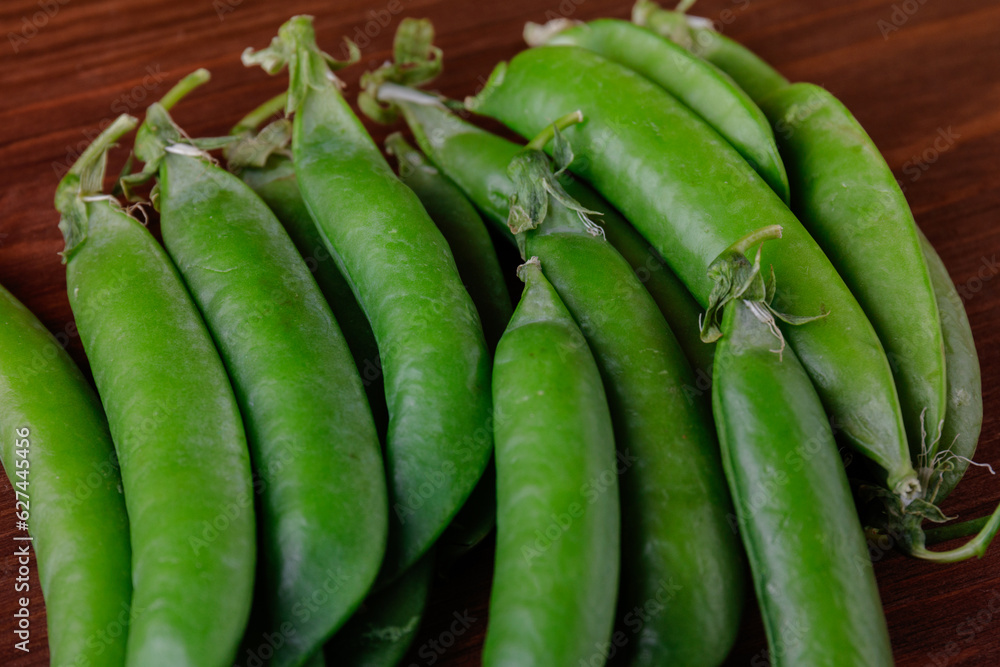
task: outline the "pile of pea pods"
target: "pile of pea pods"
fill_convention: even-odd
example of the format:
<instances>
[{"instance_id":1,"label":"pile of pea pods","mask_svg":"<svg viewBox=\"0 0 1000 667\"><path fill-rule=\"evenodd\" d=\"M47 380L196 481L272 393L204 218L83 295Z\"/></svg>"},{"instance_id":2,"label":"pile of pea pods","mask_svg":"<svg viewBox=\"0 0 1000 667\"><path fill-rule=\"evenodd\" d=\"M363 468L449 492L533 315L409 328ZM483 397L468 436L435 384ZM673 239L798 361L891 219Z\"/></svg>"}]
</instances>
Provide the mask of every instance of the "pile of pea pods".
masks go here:
<instances>
[{"instance_id":1,"label":"pile of pea pods","mask_svg":"<svg viewBox=\"0 0 1000 667\"><path fill-rule=\"evenodd\" d=\"M461 102L426 90L444 62L429 21L404 19L397 31L393 61L363 75L356 102L363 116L398 127L380 151L346 98L335 70L347 65L319 50L310 16L290 18L267 48L245 51L243 63L289 77L289 91L253 110L226 137L190 138L169 114L210 76L203 69L186 76L139 120L124 114L102 132L57 187L68 295L97 391L36 317L0 287L0 454L15 490L33 486L29 525L45 598L52 664L151 667L398 665L405 660L437 575L485 540L496 548L483 665L499 667L720 665L732 649L752 583L775 665L892 665L892 651L866 541L875 535L915 558L948 563L983 555L1000 524L1000 515L954 524L939 508L972 462L983 418L979 362L966 312L941 260L918 228L892 172L853 115L821 86L791 82L702 19L638 0L632 19L526 26L527 49L496 68L480 93ZM138 125L125 174L106 190L107 153ZM512 141L474 125L476 115L495 119L527 141ZM945 551L931 546L958 537L970 539Z\"/></svg>"}]
</instances>

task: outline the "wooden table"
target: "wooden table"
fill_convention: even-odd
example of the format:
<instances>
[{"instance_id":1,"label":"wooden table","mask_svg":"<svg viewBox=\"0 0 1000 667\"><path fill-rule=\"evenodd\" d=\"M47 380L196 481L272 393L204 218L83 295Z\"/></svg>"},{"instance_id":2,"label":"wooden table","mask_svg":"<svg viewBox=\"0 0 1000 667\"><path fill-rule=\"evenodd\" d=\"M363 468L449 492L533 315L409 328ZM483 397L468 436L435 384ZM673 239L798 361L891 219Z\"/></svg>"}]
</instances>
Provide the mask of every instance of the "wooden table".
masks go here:
<instances>
[{"instance_id":1,"label":"wooden table","mask_svg":"<svg viewBox=\"0 0 1000 667\"><path fill-rule=\"evenodd\" d=\"M0 18L5 43L0 44L0 282L32 309L53 332L66 334L71 355L86 368L65 293L64 272L56 253L63 248L51 199L58 179L100 127L125 110L138 114L182 75L201 65L213 71L214 81L176 110L176 120L194 136L223 134L244 112L282 89L286 80L241 67L238 56L246 46L264 47L284 19L295 13L316 14L319 42L337 54L341 36L353 37L362 49L362 65L371 67L388 57L393 32L401 16L432 17L447 66L438 86L446 94L459 98L480 88L495 63L520 50L522 23L561 16L580 19L629 16L629 0L508 0L494 4L452 0L346 0L265 2L261 0L148 0L15 0L2 3ZM809 80L827 87L851 108L879 146L903 185L918 222L937 247L964 296L982 359L986 417L977 460L1000 467L1000 334L1000 265L1000 167L1000 6L991 0L854 0L820 4L809 0L703 0L697 12L716 19L725 33L749 45L793 80ZM899 665L1000 665L1000 544L980 561L941 567L911 560L873 546L872 552ZM448 579L439 581L426 621L407 665L476 665L486 623L491 546L486 544ZM0 479L0 661L9 665L47 665L44 612L32 563L33 629L29 655L13 649L14 571L14 497L5 476ZM1000 479L973 468L944 508L950 514L972 517L987 514L1000 499ZM754 603L748 600L746 622L731 664L764 665L764 639ZM469 628L455 635L450 629L454 614L469 614ZM353 96L361 66L344 73ZM371 128L379 140L387 131Z\"/></svg>"}]
</instances>

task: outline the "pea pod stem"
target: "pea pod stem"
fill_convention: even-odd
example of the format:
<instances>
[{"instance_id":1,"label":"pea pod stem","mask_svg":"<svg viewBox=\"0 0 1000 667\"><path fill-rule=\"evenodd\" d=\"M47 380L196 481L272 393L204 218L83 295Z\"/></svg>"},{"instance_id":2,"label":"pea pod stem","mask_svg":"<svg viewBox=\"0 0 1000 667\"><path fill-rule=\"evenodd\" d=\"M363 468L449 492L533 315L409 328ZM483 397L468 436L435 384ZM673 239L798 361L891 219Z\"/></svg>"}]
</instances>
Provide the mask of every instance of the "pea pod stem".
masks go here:
<instances>
[{"instance_id":1,"label":"pea pod stem","mask_svg":"<svg viewBox=\"0 0 1000 667\"><path fill-rule=\"evenodd\" d=\"M963 561L975 556L982 558L1000 527L1000 506L999 504L992 514L987 518L977 520L984 522L981 528L974 538L962 546L946 551L931 551L924 545L914 545L909 550L910 555L925 560L941 563L951 563ZM960 535L956 529L956 535L945 533L946 539ZM972 528L976 525L975 521L967 522L968 528ZM964 524L959 524L954 530Z\"/></svg>"},{"instance_id":2,"label":"pea pod stem","mask_svg":"<svg viewBox=\"0 0 1000 667\"><path fill-rule=\"evenodd\" d=\"M134 129L138 123L138 119L127 114L123 114L118 117L89 145L84 150L76 162L67 173L79 176L82 182L88 186L81 188L80 192L83 196L100 193L103 185L99 182L104 176L104 163L108 151L120 138ZM94 176L99 176L97 183L92 183ZM99 175L94 174L95 169L99 171Z\"/></svg>"},{"instance_id":3,"label":"pea pod stem","mask_svg":"<svg viewBox=\"0 0 1000 667\"><path fill-rule=\"evenodd\" d=\"M551 124L545 127L539 134L526 144L526 149L543 150L546 145L553 139L557 130L561 131L584 120L582 111L577 110L564 115Z\"/></svg>"},{"instance_id":4,"label":"pea pod stem","mask_svg":"<svg viewBox=\"0 0 1000 667\"><path fill-rule=\"evenodd\" d=\"M256 130L268 119L284 109L287 103L288 92L286 90L265 102L247 114L232 128L231 133L235 135Z\"/></svg>"},{"instance_id":5,"label":"pea pod stem","mask_svg":"<svg viewBox=\"0 0 1000 667\"><path fill-rule=\"evenodd\" d=\"M424 105L439 105L443 106L441 99L428 93L409 87L390 82L384 82L378 87L377 96L377 100L385 102L407 102Z\"/></svg>"},{"instance_id":6,"label":"pea pod stem","mask_svg":"<svg viewBox=\"0 0 1000 667\"><path fill-rule=\"evenodd\" d=\"M770 225L753 231L748 234L737 241L726 250L724 254L745 256L750 249L768 240L773 240L780 239L782 234L782 227L779 225Z\"/></svg>"},{"instance_id":7,"label":"pea pod stem","mask_svg":"<svg viewBox=\"0 0 1000 667\"><path fill-rule=\"evenodd\" d=\"M170 110L182 99L192 91L210 80L211 76L209 70L200 68L184 77L176 84L160 99L159 104L165 109Z\"/></svg>"},{"instance_id":8,"label":"pea pod stem","mask_svg":"<svg viewBox=\"0 0 1000 667\"><path fill-rule=\"evenodd\" d=\"M977 534L992 519L991 515L956 523L954 523L930 529L925 532L925 546L931 546L952 540Z\"/></svg>"}]
</instances>

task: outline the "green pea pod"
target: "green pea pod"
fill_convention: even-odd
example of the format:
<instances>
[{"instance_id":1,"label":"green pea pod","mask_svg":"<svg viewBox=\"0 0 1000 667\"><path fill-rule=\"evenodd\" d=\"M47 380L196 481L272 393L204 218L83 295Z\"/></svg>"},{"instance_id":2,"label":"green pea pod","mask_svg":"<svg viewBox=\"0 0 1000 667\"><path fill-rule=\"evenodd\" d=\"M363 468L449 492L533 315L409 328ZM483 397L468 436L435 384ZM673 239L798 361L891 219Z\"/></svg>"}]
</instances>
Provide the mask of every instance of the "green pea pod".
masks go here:
<instances>
[{"instance_id":1,"label":"green pea pod","mask_svg":"<svg viewBox=\"0 0 1000 667\"><path fill-rule=\"evenodd\" d=\"M564 172L558 180L572 198L588 209L601 212L594 220L604 231L606 238L624 257L655 300L691 364L699 373L699 379L686 392L695 396L704 393L711 370L714 345L701 340L698 323L703 310L653 247L605 200L581 181ZM469 175L461 161L465 150L457 152L454 162L450 152L439 148L449 145L461 146L466 133L471 133L470 141L478 141L477 134L487 134L474 126L460 121L453 115L420 108L439 105L434 98L411 89L384 82L377 93L385 100L399 103L394 98L400 95L411 99L411 114L425 114L414 122L429 128L421 142L452 181L457 183L472 198L497 233L514 243L514 238L506 224L508 207L506 199L505 175L479 174ZM497 153L493 158L493 164L508 163L522 147L494 136L490 145ZM435 141L433 149L428 139L435 131L448 138L448 142Z\"/></svg>"},{"instance_id":2,"label":"green pea pod","mask_svg":"<svg viewBox=\"0 0 1000 667\"><path fill-rule=\"evenodd\" d=\"M211 330L233 383L246 424L259 496L263 578L259 581L262 628L245 639L240 664L254 664L267 646L268 665L297 666L313 654L361 603L374 580L384 554L388 523L385 477L377 434L353 359L327 303L295 247L274 215L246 184L194 149L160 104L148 109L146 125L135 151L149 163L157 162L162 239ZM281 643L270 641L272 634L286 635Z\"/></svg>"},{"instance_id":3,"label":"green pea pod","mask_svg":"<svg viewBox=\"0 0 1000 667\"><path fill-rule=\"evenodd\" d=\"M256 554L250 461L244 430L232 388L212 339L173 264L149 232L109 197L100 194L106 150L129 126L122 116L88 148L57 190L56 205L62 216L69 299L108 419L120 463L131 533L133 594L126 664L138 667L190 665L231 666L250 611Z\"/></svg>"},{"instance_id":4,"label":"green pea pod","mask_svg":"<svg viewBox=\"0 0 1000 667\"><path fill-rule=\"evenodd\" d=\"M424 155L408 144L398 132L387 137L386 150L398 160L400 179L413 190L445 238L455 258L459 274L477 308L489 349L494 350L512 314L511 298L492 242L480 216L464 194L429 162ZM495 527L495 472L491 466L485 472L471 495L439 541L439 561L447 566L482 541Z\"/></svg>"},{"instance_id":5,"label":"green pea pod","mask_svg":"<svg viewBox=\"0 0 1000 667\"><path fill-rule=\"evenodd\" d=\"M638 0L633 19L689 48L709 62L714 62L746 88L772 125L792 183L792 209L824 250L868 316L888 355L895 378L913 462L934 459L947 399L945 360L937 305L911 213L895 179L878 150L858 122L836 98L819 86L803 83L791 84L751 51L705 27L680 12L665 11L647 0Z\"/></svg>"},{"instance_id":6,"label":"green pea pod","mask_svg":"<svg viewBox=\"0 0 1000 667\"><path fill-rule=\"evenodd\" d=\"M51 665L96 664L119 666L124 665L132 589L128 519L121 489L121 479L107 422L96 394L63 348L39 320L7 290L0 286L0 417L0 458L15 492L15 518L25 522L30 533L15 533L10 562L26 569L30 561L29 545L34 551L45 604ZM17 598L37 598L21 579L14 587ZM13 643L30 647L29 636L20 637L15 629ZM128 130L135 121L119 122L117 129Z\"/></svg>"},{"instance_id":7,"label":"green pea pod","mask_svg":"<svg viewBox=\"0 0 1000 667\"><path fill-rule=\"evenodd\" d=\"M431 551L389 586L369 597L358 612L324 648L331 664L355 667L393 667L401 662L417 634L424 611L434 574L434 551Z\"/></svg>"},{"instance_id":8,"label":"green pea pod","mask_svg":"<svg viewBox=\"0 0 1000 667\"><path fill-rule=\"evenodd\" d=\"M586 109L587 120L566 130L566 139L580 159L574 169L618 208L662 255L700 303L711 307L717 286L707 272L708 266L733 240L766 225L777 224L785 228L785 242L765 249L765 260L786 277L776 301L782 311L800 315L829 312L825 319L789 329L785 334L812 378L839 431L850 444L884 470L886 485L907 503L921 492L911 463L893 376L879 340L861 308L823 252L798 221L733 148L669 94L632 71L578 47L541 47L525 51L495 70L481 94L466 103L473 110L498 119L522 135L533 136L560 114L572 109ZM706 339L717 335L715 317L706 317Z\"/></svg>"},{"instance_id":9,"label":"green pea pod","mask_svg":"<svg viewBox=\"0 0 1000 667\"><path fill-rule=\"evenodd\" d=\"M837 199L837 206L817 209L829 217L822 226L832 239L845 230L856 230L860 221L871 222L885 218L895 231L891 246L916 232L934 293L941 331L924 333L925 340L910 350L907 326L922 327L920 321L891 331L881 326L889 351L906 362L897 366L909 374L899 374L903 397L908 397L911 447L916 450L923 496L920 502L907 507L905 498L883 499L891 531L901 549L911 555L938 562L954 562L983 554L1000 526L1000 506L990 516L941 529L940 535L968 535L978 530L972 541L946 552L930 552L921 525L926 517L938 522L948 520L932 503L942 501L960 479L976 446L981 425L981 390L977 356L967 320L950 280L930 246L917 230L897 185L871 141L846 109L822 89L802 84L791 84L756 55L734 42L720 37L722 59L710 50L704 55L739 82L764 108L781 139L794 139L799 122L830 133L806 133L813 141L786 141L805 164L818 161L821 152L824 163L795 178L807 183L816 178L820 183L800 187L812 196L803 198L813 205L824 201L816 193L829 192L828 200ZM680 44L696 39L713 45L715 34L690 25L698 21L674 12L664 12L642 0L638 1L636 13L645 12ZM940 390L939 349L927 338L943 341L947 411L939 411L938 422L929 420L931 444L923 432L919 401L912 396L927 395L928 406L934 403ZM895 300L917 300L916 309L930 310L924 288L918 288L915 295L897 289L892 299L869 294L870 312L882 312L882 316L872 316L876 323L895 307ZM842 270L858 258L851 253L868 256L882 252L877 244L856 244L846 249L853 238L841 239ZM861 171L864 176L847 189L849 197L857 193L864 195L851 203L852 210L861 209L865 214L833 221L845 203L838 191ZM914 256L912 243L903 243L901 264L920 274L920 258ZM842 178L825 181L831 158L816 145L833 146ZM857 266L853 281L860 292L869 293L870 266ZM872 261L877 270L896 269L896 252ZM892 275L879 283L908 284ZM918 369L923 366L930 377L922 377ZM870 189L871 182L881 183L881 188ZM918 286L923 282L920 276L914 277ZM684 2L681 11L692 3Z\"/></svg>"},{"instance_id":10,"label":"green pea pod","mask_svg":"<svg viewBox=\"0 0 1000 667\"><path fill-rule=\"evenodd\" d=\"M284 24L268 50L244 54L245 64L261 63L272 74L288 63L291 82L287 111L295 113L293 128L295 170L305 202L371 324L380 348L390 419L386 448L392 514L389 541L380 581L384 584L408 568L433 544L465 502L487 466L491 453L489 355L475 307L462 284L449 248L412 191L399 181L340 93L326 56L317 48L310 18L299 16Z\"/></svg>"},{"instance_id":11,"label":"green pea pod","mask_svg":"<svg viewBox=\"0 0 1000 667\"><path fill-rule=\"evenodd\" d=\"M622 216L616 209L581 181L568 178L564 172L563 184L568 194L586 208L602 213L594 221L602 227L606 239L625 259L653 298L696 374L695 382L683 390L692 398L704 395L712 369L715 344L702 341L698 324L704 311L685 286L668 267L660 255Z\"/></svg>"},{"instance_id":12,"label":"green pea pod","mask_svg":"<svg viewBox=\"0 0 1000 667\"><path fill-rule=\"evenodd\" d=\"M251 187L276 215L306 263L328 303L353 355L357 369L360 373L378 431L383 440L388 424L384 385L374 334L350 287L339 271L302 199L295 176L291 159L282 155L272 155L263 168L243 168L239 173L240 178Z\"/></svg>"},{"instance_id":13,"label":"green pea pod","mask_svg":"<svg viewBox=\"0 0 1000 667\"><path fill-rule=\"evenodd\" d=\"M530 221L520 240L527 253L544 261L545 271L590 343L606 386L619 446L623 511L622 614L647 604L664 606L638 630L629 626L635 666L675 661L686 664L719 664L728 652L738 629L743 581L738 541L726 518L731 509L722 477L706 402L684 391L695 384L691 369L656 304L622 256L599 235L599 231L557 187L546 156L530 146L527 150L457 119L439 105L397 100L414 134L440 168L457 182L496 225L511 223L517 213L498 203L516 194L520 202L544 201L542 216L529 213ZM591 649L596 656L601 649L596 640ZM508 164L520 172L508 175Z\"/></svg>"},{"instance_id":14,"label":"green pea pod","mask_svg":"<svg viewBox=\"0 0 1000 667\"><path fill-rule=\"evenodd\" d=\"M287 153L287 145L290 140L290 122L284 118L258 131L258 127L283 106L287 96L281 95L269 101L249 114L233 129L232 134L240 137L240 141L227 147L228 165L272 210L304 259L325 297L352 353L363 382L380 440L384 443L388 422L384 384L375 337L365 315L327 248L320 232L312 218L300 192L291 157Z\"/></svg>"},{"instance_id":15,"label":"green pea pod","mask_svg":"<svg viewBox=\"0 0 1000 667\"><path fill-rule=\"evenodd\" d=\"M763 179L785 202L789 203L789 183L770 124L753 100L722 71L653 31L625 21L614 19L602 19L579 25L568 24L564 19L557 19L545 27L528 23L525 30L526 41L532 45L573 45L587 49L636 71L662 87L697 114L733 146Z\"/></svg>"},{"instance_id":16,"label":"green pea pod","mask_svg":"<svg viewBox=\"0 0 1000 667\"><path fill-rule=\"evenodd\" d=\"M715 359L713 410L721 444L726 475L735 505L742 539L748 555L770 649L770 664L797 666L893 665L892 652L873 570L848 483L826 414L808 375L784 341L768 305L774 284L765 287L759 273L760 252L752 267L741 250L720 258L734 274L734 285L751 286L745 291L728 294Z\"/></svg>"},{"instance_id":17,"label":"green pea pod","mask_svg":"<svg viewBox=\"0 0 1000 667\"><path fill-rule=\"evenodd\" d=\"M722 70L754 100L759 100L788 84L788 80L748 49L737 42L716 32L708 19L685 15L684 10L693 4L693 0L685 0L678 11L663 10L657 3L650 0L637 0L632 13L632 21L641 26L645 26L677 43Z\"/></svg>"},{"instance_id":18,"label":"green pea pod","mask_svg":"<svg viewBox=\"0 0 1000 667\"><path fill-rule=\"evenodd\" d=\"M926 476L927 497L931 503L940 504L952 491L965 473L976 450L983 421L982 385L978 355L967 315L961 299L944 264L926 237L918 230L918 234L936 297L941 322L947 372L948 398L946 413L936 460L928 459L920 472Z\"/></svg>"},{"instance_id":19,"label":"green pea pod","mask_svg":"<svg viewBox=\"0 0 1000 667\"><path fill-rule=\"evenodd\" d=\"M865 311L885 349L894 372L913 462L932 459L936 452L948 394L942 330L935 295L911 211L889 167L868 135L845 107L827 91L813 84L797 83L782 88L760 102L774 127L793 187L793 211L823 249Z\"/></svg>"},{"instance_id":20,"label":"green pea pod","mask_svg":"<svg viewBox=\"0 0 1000 667\"><path fill-rule=\"evenodd\" d=\"M478 311L488 346L493 350L503 333L513 311L511 300L492 241L478 213L461 191L443 175L418 151L408 144L398 132L387 137L386 149L389 154L395 156L398 162L400 180L413 190L448 243L456 262L459 273Z\"/></svg>"},{"instance_id":21,"label":"green pea pod","mask_svg":"<svg viewBox=\"0 0 1000 667\"><path fill-rule=\"evenodd\" d=\"M483 666L553 667L591 664L596 645L602 645L611 637L619 561L619 509L613 432L601 378L586 341L556 292L545 278L536 258L519 270L526 286L516 311L497 348L493 377L496 419L495 435L498 495L498 527L495 566L483 660Z\"/></svg>"}]
</instances>

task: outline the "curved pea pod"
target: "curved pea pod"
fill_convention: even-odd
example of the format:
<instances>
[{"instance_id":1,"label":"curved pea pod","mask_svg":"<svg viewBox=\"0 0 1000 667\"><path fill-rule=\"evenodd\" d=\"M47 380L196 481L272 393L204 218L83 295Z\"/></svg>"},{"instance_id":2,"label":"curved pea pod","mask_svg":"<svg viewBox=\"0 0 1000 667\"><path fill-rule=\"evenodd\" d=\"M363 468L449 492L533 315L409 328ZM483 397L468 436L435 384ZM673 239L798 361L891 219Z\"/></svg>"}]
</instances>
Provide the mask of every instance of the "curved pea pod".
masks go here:
<instances>
[{"instance_id":1,"label":"curved pea pod","mask_svg":"<svg viewBox=\"0 0 1000 667\"><path fill-rule=\"evenodd\" d=\"M268 646L267 665L298 666L318 649L361 603L375 579L384 554L388 525L386 485L377 434L354 361L329 307L293 243L266 204L240 179L215 165L190 145L161 106L155 105L147 111L147 127L155 127L155 137L145 133L135 152L149 163L157 162L162 239L212 332L235 389L246 426L256 475L263 574L258 577L260 626L244 639L243 664L252 664ZM274 632L285 636L281 643L269 641Z\"/></svg>"},{"instance_id":2,"label":"curved pea pod","mask_svg":"<svg viewBox=\"0 0 1000 667\"><path fill-rule=\"evenodd\" d=\"M96 394L64 349L39 320L7 290L0 285L0 458L15 492L15 517L26 522L28 532L16 532L9 561L18 567L30 564L29 545L33 551L44 596L50 659L54 666L82 661L114 667L124 665L132 591L128 519L121 487L121 479L108 425ZM31 597L29 590L17 586L18 597Z\"/></svg>"},{"instance_id":3,"label":"curved pea pod","mask_svg":"<svg viewBox=\"0 0 1000 667\"><path fill-rule=\"evenodd\" d=\"M892 665L892 655L875 579L848 485L828 423L812 384L790 348L780 356L775 352L776 340L770 328L759 321L750 307L739 300L727 308L722 327L724 335L717 345L713 391L713 404L728 482L736 505L741 534L749 558L774 665Z\"/></svg>"},{"instance_id":4,"label":"curved pea pod","mask_svg":"<svg viewBox=\"0 0 1000 667\"><path fill-rule=\"evenodd\" d=\"M793 192L792 209L824 251L866 313L884 347L893 369L913 461L928 453L934 455L941 423L945 418L947 391L945 356L938 307L912 213L892 173L874 144L854 117L835 97L815 84L794 83L773 93L760 102L773 124L783 156L786 161Z\"/></svg>"},{"instance_id":5,"label":"curved pea pod","mask_svg":"<svg viewBox=\"0 0 1000 667\"><path fill-rule=\"evenodd\" d=\"M765 259L785 278L775 302L784 311L799 315L829 312L829 317L787 330L786 336L815 384L828 411L836 420L837 432L884 471L886 485L908 503L921 489L912 465L891 368L872 325L828 259L801 224L733 148L673 97L636 73L578 47L541 47L527 50L496 69L481 94L466 103L473 111L497 118L521 134L531 137L566 110L586 109L587 119L565 131L565 138L579 158L574 168L634 224L658 251L699 302L708 307L715 286L706 269L732 241L766 225L778 224L785 229L785 241L764 249Z\"/></svg>"},{"instance_id":6,"label":"curved pea pod","mask_svg":"<svg viewBox=\"0 0 1000 667\"><path fill-rule=\"evenodd\" d=\"M614 19L602 19L565 28L566 20L557 19L546 27L529 24L524 31L528 44L566 45L579 46L625 66L648 78L685 104L730 143L771 188L787 203L789 199L789 183L771 127L763 113L745 91L735 84L732 79L709 62L698 57L653 31L630 22Z\"/></svg>"},{"instance_id":7,"label":"curved pea pod","mask_svg":"<svg viewBox=\"0 0 1000 667\"><path fill-rule=\"evenodd\" d=\"M306 203L340 269L365 312L378 342L385 379L390 421L385 449L392 518L381 583L386 583L417 561L432 545L465 502L487 466L492 448L489 375L490 359L477 312L460 279L449 247L412 191L399 181L341 94L326 57L317 47L310 18L299 16L284 24L268 50L244 54L245 64L260 63L273 74L289 63L291 84L287 110L294 113L292 144L297 178Z\"/></svg>"},{"instance_id":8,"label":"curved pea pod","mask_svg":"<svg viewBox=\"0 0 1000 667\"><path fill-rule=\"evenodd\" d=\"M400 180L413 190L448 243L456 262L459 273L478 311L488 345L493 351L513 313L511 300L492 241L481 218L464 194L418 151L408 144L399 133L394 133L386 139L386 151L398 159Z\"/></svg>"},{"instance_id":9,"label":"curved pea pod","mask_svg":"<svg viewBox=\"0 0 1000 667\"><path fill-rule=\"evenodd\" d=\"M726 518L731 511L705 400L686 390L696 384L689 365L657 306L625 259L601 235L601 231L558 186L545 155L530 146L526 149L463 122L438 105L397 101L427 156L458 183L497 227L527 215L519 240L526 254L539 257L549 280L581 328L592 349L606 387L619 449L621 480L623 563L621 606L624 614L651 601L665 606L638 630L626 626L635 666L674 661L686 664L719 664L734 641L741 609L742 566L738 541ZM532 201L546 201L542 215L526 209ZM522 211L512 214L509 201L516 193Z\"/></svg>"},{"instance_id":10,"label":"curved pea pod","mask_svg":"<svg viewBox=\"0 0 1000 667\"><path fill-rule=\"evenodd\" d=\"M567 193L584 207L602 213L593 220L602 227L606 239L631 266L636 276L653 298L695 373L694 384L686 385L683 391L693 397L704 394L713 367L714 344L703 341L700 334L699 323L703 310L685 286L670 269L657 251L624 218L616 209L581 181L566 178L564 184Z\"/></svg>"},{"instance_id":11,"label":"curved pea pod","mask_svg":"<svg viewBox=\"0 0 1000 667\"><path fill-rule=\"evenodd\" d=\"M401 662L417 634L424 613L434 574L435 551L431 551L391 584L369 597L357 613L324 648L330 664L356 667L393 667Z\"/></svg>"},{"instance_id":12,"label":"curved pea pod","mask_svg":"<svg viewBox=\"0 0 1000 667\"><path fill-rule=\"evenodd\" d=\"M586 341L553 287L546 280L536 259L520 269L527 287L497 350L493 376L496 419L495 431L498 498L496 558L483 660L484 666L573 667L592 660L596 649L611 637L619 561L619 510L613 429L599 373Z\"/></svg>"},{"instance_id":13,"label":"curved pea pod","mask_svg":"<svg viewBox=\"0 0 1000 667\"><path fill-rule=\"evenodd\" d=\"M523 147L462 121L442 108L434 98L416 91L387 83L380 86L379 97L400 105L422 148L447 176L465 192L497 232L514 243L514 238L506 224L508 212L509 180L504 172L495 168L502 164L508 164ZM564 172L558 180L569 195L587 209L601 212L593 220L604 229L605 237L631 265L636 275L653 297L693 367L706 377L711 373L713 344L702 341L698 324L702 309L655 249L642 237L616 209L583 182ZM490 156L482 156L495 170L483 172L477 165L477 150L489 150ZM399 94L409 98L409 102L395 99ZM693 394L702 391L692 384ZM467 143L475 146L467 149Z\"/></svg>"},{"instance_id":14,"label":"curved pea pod","mask_svg":"<svg viewBox=\"0 0 1000 667\"><path fill-rule=\"evenodd\" d=\"M384 440L388 422L384 385L377 345L371 328L349 285L341 274L303 200L295 175L292 160L284 154L272 153L262 167L244 166L239 168L237 174L269 207L281 223L303 258L327 301L349 347L362 380L380 440Z\"/></svg>"},{"instance_id":15,"label":"curved pea pod","mask_svg":"<svg viewBox=\"0 0 1000 667\"><path fill-rule=\"evenodd\" d=\"M723 306L722 335L716 348L712 401L726 475L735 505L742 538L750 563L773 665L893 665L892 652L872 566L847 479L829 423L813 384L791 349L786 348L769 306L774 284L765 287L759 272L760 252L752 267L741 251L719 262L730 262L736 286L748 286L745 291L734 290Z\"/></svg>"},{"instance_id":16,"label":"curved pea pod","mask_svg":"<svg viewBox=\"0 0 1000 667\"><path fill-rule=\"evenodd\" d=\"M788 80L750 50L733 40L715 31L708 19L686 15L683 10L692 4L693 0L681 2L681 11L665 10L651 0L637 0L632 13L632 21L641 26L645 26L677 43L724 72L755 101L759 100L788 84Z\"/></svg>"},{"instance_id":17,"label":"curved pea pod","mask_svg":"<svg viewBox=\"0 0 1000 667\"><path fill-rule=\"evenodd\" d=\"M387 137L386 150L398 160L400 179L413 190L448 243L455 258L459 274L479 313L488 347L494 350L512 314L511 300L492 241L481 218L464 194L421 153L407 143L398 132ZM491 465L484 473L476 487L439 541L439 562L446 567L483 540L495 527L495 471Z\"/></svg>"},{"instance_id":18,"label":"curved pea pod","mask_svg":"<svg viewBox=\"0 0 1000 667\"><path fill-rule=\"evenodd\" d=\"M76 168L61 182L56 201L66 242L67 284L70 302L107 416L119 459L131 533L133 593L126 665L146 667L186 665L231 666L249 615L256 557L254 511L249 455L241 417L226 371L207 329L170 259L144 226L121 209L112 198L100 195L105 151L121 133L121 122L112 124L81 157Z\"/></svg>"},{"instance_id":19,"label":"curved pea pod","mask_svg":"<svg viewBox=\"0 0 1000 667\"><path fill-rule=\"evenodd\" d=\"M947 408L936 456L922 460L921 474L926 476L927 497L931 503L939 504L950 494L965 473L976 450L983 421L983 409L981 375L978 356L968 318L961 298L956 289L944 264L926 237L917 229L936 297L941 321L947 372L948 396Z\"/></svg>"}]
</instances>

